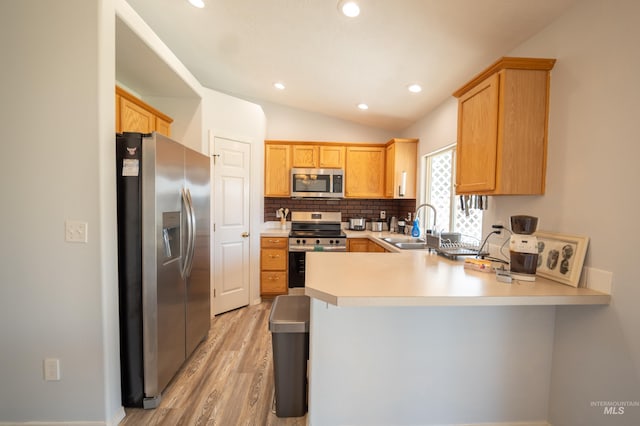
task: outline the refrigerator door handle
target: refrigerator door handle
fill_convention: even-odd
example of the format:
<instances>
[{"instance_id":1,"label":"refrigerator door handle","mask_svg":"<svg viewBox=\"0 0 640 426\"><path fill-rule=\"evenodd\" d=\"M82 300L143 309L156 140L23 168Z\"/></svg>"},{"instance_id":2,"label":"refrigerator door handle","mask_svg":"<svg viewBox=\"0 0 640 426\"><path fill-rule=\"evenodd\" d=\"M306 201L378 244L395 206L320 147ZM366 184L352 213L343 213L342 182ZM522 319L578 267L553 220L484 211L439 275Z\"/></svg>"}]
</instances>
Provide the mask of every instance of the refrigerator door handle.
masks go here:
<instances>
[{"instance_id":1,"label":"refrigerator door handle","mask_svg":"<svg viewBox=\"0 0 640 426\"><path fill-rule=\"evenodd\" d=\"M189 269L189 260L191 252L191 242L193 231L193 226L191 210L190 201L187 194L187 190L184 188L181 189L182 207L185 213L186 231L186 241L185 246L182 250L181 256L181 260L182 258L180 272L182 278L185 279L188 277Z\"/></svg>"},{"instance_id":2,"label":"refrigerator door handle","mask_svg":"<svg viewBox=\"0 0 640 426\"><path fill-rule=\"evenodd\" d=\"M190 276L192 269L195 251L196 229L196 222L195 211L191 194L189 189L185 189L189 206L189 213L191 224L189 232L189 254L187 266L186 271L186 277Z\"/></svg>"}]
</instances>

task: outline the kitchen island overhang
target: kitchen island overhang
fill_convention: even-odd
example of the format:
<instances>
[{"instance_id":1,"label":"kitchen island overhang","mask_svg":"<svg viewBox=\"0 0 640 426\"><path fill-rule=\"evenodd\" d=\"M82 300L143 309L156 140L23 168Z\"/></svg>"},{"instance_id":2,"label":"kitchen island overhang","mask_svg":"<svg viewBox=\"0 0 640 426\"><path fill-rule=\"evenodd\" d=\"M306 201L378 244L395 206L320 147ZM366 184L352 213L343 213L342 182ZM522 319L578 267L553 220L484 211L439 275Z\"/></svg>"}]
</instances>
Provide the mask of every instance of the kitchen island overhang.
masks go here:
<instances>
[{"instance_id":1,"label":"kitchen island overhang","mask_svg":"<svg viewBox=\"0 0 640 426\"><path fill-rule=\"evenodd\" d=\"M314 253L308 258L306 292L311 298L309 389L309 424L421 425L503 423L523 422L532 425L546 425L555 329L555 305L607 305L611 296L586 289L577 289L541 279L533 283L498 283L494 274L465 270L462 263L423 252L398 253Z\"/></svg>"},{"instance_id":2,"label":"kitchen island overhang","mask_svg":"<svg viewBox=\"0 0 640 426\"><path fill-rule=\"evenodd\" d=\"M606 305L610 303L610 295L586 288L576 288L554 282L539 276L534 282L516 281L506 283L497 281L495 274L466 269L461 261L450 260L426 251L409 251L400 253L322 253L309 256L305 293L311 297L338 306L515 306L538 305Z\"/></svg>"}]
</instances>

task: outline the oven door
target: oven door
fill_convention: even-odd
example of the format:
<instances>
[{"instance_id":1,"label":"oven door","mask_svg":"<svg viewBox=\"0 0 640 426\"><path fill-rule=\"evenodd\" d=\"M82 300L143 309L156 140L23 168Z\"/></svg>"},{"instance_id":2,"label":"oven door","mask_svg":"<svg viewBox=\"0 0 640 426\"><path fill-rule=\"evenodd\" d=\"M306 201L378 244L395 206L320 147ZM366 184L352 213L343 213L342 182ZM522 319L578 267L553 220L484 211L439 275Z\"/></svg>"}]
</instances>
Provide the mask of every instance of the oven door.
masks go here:
<instances>
[{"instance_id":1,"label":"oven door","mask_svg":"<svg viewBox=\"0 0 640 426\"><path fill-rule=\"evenodd\" d=\"M304 287L305 285L305 263L306 251L290 251L289 254L289 269L288 284L289 288Z\"/></svg>"}]
</instances>

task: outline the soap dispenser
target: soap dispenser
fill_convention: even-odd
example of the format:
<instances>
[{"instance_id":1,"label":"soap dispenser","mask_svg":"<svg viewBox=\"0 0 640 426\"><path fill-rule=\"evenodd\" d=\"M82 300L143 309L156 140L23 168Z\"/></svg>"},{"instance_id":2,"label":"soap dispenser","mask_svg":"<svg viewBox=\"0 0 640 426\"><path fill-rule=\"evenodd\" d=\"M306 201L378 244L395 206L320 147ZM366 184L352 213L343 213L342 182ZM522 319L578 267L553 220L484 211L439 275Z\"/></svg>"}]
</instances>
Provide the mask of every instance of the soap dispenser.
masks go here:
<instances>
[{"instance_id":1,"label":"soap dispenser","mask_svg":"<svg viewBox=\"0 0 640 426\"><path fill-rule=\"evenodd\" d=\"M412 237L419 237L420 235L419 219L417 216L414 218L413 225L411 232Z\"/></svg>"}]
</instances>

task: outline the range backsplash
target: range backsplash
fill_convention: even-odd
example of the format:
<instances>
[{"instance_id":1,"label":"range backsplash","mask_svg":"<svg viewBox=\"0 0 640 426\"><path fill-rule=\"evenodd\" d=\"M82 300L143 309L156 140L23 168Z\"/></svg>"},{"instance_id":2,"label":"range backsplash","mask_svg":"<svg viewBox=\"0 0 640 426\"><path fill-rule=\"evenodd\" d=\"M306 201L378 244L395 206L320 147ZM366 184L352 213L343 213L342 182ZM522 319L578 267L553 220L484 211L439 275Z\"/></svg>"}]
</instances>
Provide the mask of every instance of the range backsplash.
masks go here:
<instances>
[{"instance_id":1,"label":"range backsplash","mask_svg":"<svg viewBox=\"0 0 640 426\"><path fill-rule=\"evenodd\" d=\"M342 222L347 221L351 218L358 218L363 217L368 220L379 219L381 210L386 211L387 219L393 216L400 217L406 217L409 212L414 212L416 205L416 199L352 199L330 200L306 199L284 198L270 198L264 197L264 221L277 221L276 214L276 210L283 208L287 208L291 211L340 211L342 214ZM290 220L290 216L286 219Z\"/></svg>"}]
</instances>

